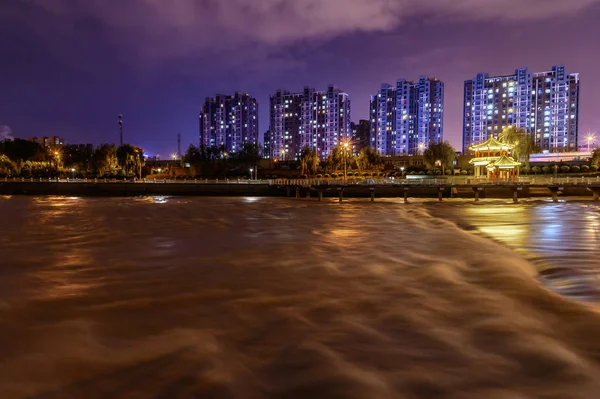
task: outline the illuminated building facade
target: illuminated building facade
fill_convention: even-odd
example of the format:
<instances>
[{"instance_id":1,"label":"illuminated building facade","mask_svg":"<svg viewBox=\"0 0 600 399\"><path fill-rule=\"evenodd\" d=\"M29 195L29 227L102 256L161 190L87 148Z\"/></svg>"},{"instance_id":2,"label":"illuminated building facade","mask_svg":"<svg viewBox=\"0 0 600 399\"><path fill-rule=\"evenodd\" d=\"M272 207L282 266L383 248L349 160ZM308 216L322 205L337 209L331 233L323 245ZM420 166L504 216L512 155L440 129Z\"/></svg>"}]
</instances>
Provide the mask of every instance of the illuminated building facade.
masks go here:
<instances>
[{"instance_id":1,"label":"illuminated building facade","mask_svg":"<svg viewBox=\"0 0 600 399\"><path fill-rule=\"evenodd\" d=\"M416 154L423 151L431 143L436 143L443 140L444 86L442 81L422 75L417 83L404 80L398 80L395 86L383 83L376 94L371 96L370 109L371 141L370 145L383 155L388 156L407 154Z\"/></svg>"},{"instance_id":2,"label":"illuminated building facade","mask_svg":"<svg viewBox=\"0 0 600 399\"><path fill-rule=\"evenodd\" d=\"M484 141L491 137L497 138L504 127L511 126L524 129L534 138L536 144L541 150L558 151L576 151L578 136L579 92L579 74L568 74L563 65L556 65L548 72L532 73L525 68L517 69L513 75L491 77L480 72L475 79L465 81L464 92L463 133L463 151L467 150L472 144Z\"/></svg>"},{"instance_id":3,"label":"illuminated building facade","mask_svg":"<svg viewBox=\"0 0 600 399\"><path fill-rule=\"evenodd\" d=\"M305 87L303 92L296 93L280 90L270 97L270 146L271 158L283 160L297 159L302 149L306 147L316 150L322 159L328 156L339 143L351 139L350 102L348 94L330 85L326 91L318 91L313 88Z\"/></svg>"},{"instance_id":4,"label":"illuminated building facade","mask_svg":"<svg viewBox=\"0 0 600 399\"><path fill-rule=\"evenodd\" d=\"M199 118L199 128L200 144L209 147L219 147L224 146L226 151L232 153L238 152L246 143L251 143L258 144L258 105L255 98L245 93L237 92L233 95L218 95L213 98L207 98L201 108Z\"/></svg>"}]
</instances>

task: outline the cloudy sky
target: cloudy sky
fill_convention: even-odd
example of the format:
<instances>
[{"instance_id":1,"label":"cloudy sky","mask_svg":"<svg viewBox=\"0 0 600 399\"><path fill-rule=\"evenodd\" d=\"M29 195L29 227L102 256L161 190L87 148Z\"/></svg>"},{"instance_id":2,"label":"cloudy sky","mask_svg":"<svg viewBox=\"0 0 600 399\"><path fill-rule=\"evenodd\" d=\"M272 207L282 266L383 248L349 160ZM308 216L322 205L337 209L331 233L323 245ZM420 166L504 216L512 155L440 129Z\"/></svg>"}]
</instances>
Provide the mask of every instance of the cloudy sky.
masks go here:
<instances>
[{"instance_id":1,"label":"cloudy sky","mask_svg":"<svg viewBox=\"0 0 600 399\"><path fill-rule=\"evenodd\" d=\"M205 0L6 0L0 2L0 127L18 137L61 135L70 143L117 142L117 113L123 113L125 140L143 146L149 154L175 152L177 132L182 133L182 146L197 142L198 109L205 97L239 90L255 95L260 103L260 132L268 128L268 96L278 88L300 91L306 84L321 89L332 83L351 94L353 120L367 117L369 97L383 82L394 83L398 78L417 79L421 75L436 76L446 83L444 136L460 149L463 82L480 72L507 74L524 65L535 71L549 70L554 64L565 64L568 71L581 73L580 137L589 130L600 131L600 0Z\"/></svg>"}]
</instances>

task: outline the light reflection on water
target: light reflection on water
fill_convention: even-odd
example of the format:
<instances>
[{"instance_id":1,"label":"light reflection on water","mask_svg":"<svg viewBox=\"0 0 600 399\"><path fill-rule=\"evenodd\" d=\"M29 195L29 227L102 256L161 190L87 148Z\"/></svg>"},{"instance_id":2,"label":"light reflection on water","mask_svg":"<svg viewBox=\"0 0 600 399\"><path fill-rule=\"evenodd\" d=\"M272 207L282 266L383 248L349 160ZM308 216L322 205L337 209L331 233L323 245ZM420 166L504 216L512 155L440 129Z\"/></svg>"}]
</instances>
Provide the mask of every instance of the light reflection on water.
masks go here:
<instances>
[{"instance_id":1,"label":"light reflection on water","mask_svg":"<svg viewBox=\"0 0 600 399\"><path fill-rule=\"evenodd\" d=\"M544 282L557 291L565 295L596 302L600 301L600 265L598 261L600 254L600 206L590 201L572 201L568 203L558 203L533 201L516 206L512 205L500 204L496 201L476 204L464 202L433 212L437 215L455 220L460 224L468 224L490 238L506 244L522 253L536 264Z\"/></svg>"},{"instance_id":2,"label":"light reflection on water","mask_svg":"<svg viewBox=\"0 0 600 399\"><path fill-rule=\"evenodd\" d=\"M344 202L259 198L186 198L170 197L81 199L12 197L0 202L0 398L124 397L285 398L329 397L348 398L596 398L600 388L600 317L592 307L573 298L595 301L600 213L597 206L588 202L561 204L452 201L441 204L425 201L403 204L401 200ZM558 293L546 289L537 279Z\"/></svg>"}]
</instances>

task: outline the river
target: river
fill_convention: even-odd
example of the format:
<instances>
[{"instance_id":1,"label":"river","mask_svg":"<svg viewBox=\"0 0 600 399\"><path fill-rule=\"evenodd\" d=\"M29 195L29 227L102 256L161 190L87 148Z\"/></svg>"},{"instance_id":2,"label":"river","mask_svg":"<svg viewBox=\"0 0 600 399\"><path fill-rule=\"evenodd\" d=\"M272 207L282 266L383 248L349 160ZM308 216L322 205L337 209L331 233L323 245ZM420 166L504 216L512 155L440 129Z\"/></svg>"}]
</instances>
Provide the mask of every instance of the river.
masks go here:
<instances>
[{"instance_id":1,"label":"river","mask_svg":"<svg viewBox=\"0 0 600 399\"><path fill-rule=\"evenodd\" d=\"M600 268L600 207L589 200L560 203L527 200L515 205L502 200L432 202L426 199L405 204L400 200L324 202L283 198L195 198L173 197L118 198L0 197L0 398L391 398L600 398L600 329L598 272Z\"/></svg>"}]
</instances>

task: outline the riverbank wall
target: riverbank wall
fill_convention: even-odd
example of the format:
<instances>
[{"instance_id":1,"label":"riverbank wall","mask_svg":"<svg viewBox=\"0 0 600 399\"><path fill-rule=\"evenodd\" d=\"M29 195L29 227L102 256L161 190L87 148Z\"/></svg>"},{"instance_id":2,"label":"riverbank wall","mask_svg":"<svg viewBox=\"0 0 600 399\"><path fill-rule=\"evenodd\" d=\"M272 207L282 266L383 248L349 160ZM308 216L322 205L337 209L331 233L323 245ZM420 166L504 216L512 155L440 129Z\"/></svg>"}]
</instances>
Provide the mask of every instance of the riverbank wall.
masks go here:
<instances>
[{"instance_id":1,"label":"riverbank wall","mask_svg":"<svg viewBox=\"0 0 600 399\"><path fill-rule=\"evenodd\" d=\"M295 187L282 187L256 183L249 184L173 183L138 183L126 182L122 183L104 182L0 182L0 195L42 195L93 197L109 196L116 197L147 196L226 196L293 197L297 195L303 198L308 196L318 197L318 190L301 187L297 193ZM513 198L513 190L506 186L488 186L478 193L480 198ZM394 198L403 197L405 187L399 186L377 186L374 192L375 197L382 198ZM343 188L343 198L367 198L371 196L372 192L369 186L353 185ZM475 191L471 188L447 187L441 190L444 198L475 198ZM522 186L518 192L518 198L543 197L550 197L551 193L547 188ZM407 197L437 198L439 194L438 187L413 187L408 190ZM592 193L584 187L564 187L561 191L561 196L591 197ZM334 187L322 190L323 197L339 197L339 191Z\"/></svg>"}]
</instances>

